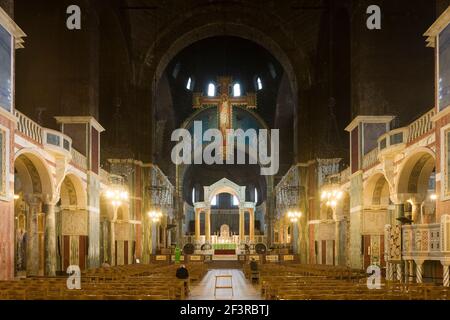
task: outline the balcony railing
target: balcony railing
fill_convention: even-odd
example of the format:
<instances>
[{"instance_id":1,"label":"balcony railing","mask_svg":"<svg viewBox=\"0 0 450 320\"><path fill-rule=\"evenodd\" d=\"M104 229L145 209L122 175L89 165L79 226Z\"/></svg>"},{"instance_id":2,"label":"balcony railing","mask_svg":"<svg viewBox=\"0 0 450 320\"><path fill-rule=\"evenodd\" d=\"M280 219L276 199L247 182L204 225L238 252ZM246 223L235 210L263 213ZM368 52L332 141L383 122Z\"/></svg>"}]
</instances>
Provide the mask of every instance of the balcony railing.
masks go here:
<instances>
[{"instance_id":1,"label":"balcony railing","mask_svg":"<svg viewBox=\"0 0 450 320\"><path fill-rule=\"evenodd\" d=\"M71 153L72 145L72 139L66 135L58 131L53 130L44 128L43 127L42 132L44 137L43 142L44 146L47 147L53 151L58 153L67 155Z\"/></svg>"},{"instance_id":2,"label":"balcony railing","mask_svg":"<svg viewBox=\"0 0 450 320\"><path fill-rule=\"evenodd\" d=\"M409 257L429 256L438 255L441 251L441 242L440 244L441 236L441 223L435 224L408 225L402 226L402 249L402 256Z\"/></svg>"},{"instance_id":3,"label":"balcony railing","mask_svg":"<svg viewBox=\"0 0 450 320\"><path fill-rule=\"evenodd\" d=\"M433 129L434 127L434 123L431 119L435 114L435 109L433 108L425 114L415 121L408 126L408 142L411 142L427 133Z\"/></svg>"},{"instance_id":4,"label":"balcony railing","mask_svg":"<svg viewBox=\"0 0 450 320\"><path fill-rule=\"evenodd\" d=\"M85 170L87 170L87 158L79 152L73 148L72 148L71 152L72 158L72 162L79 168Z\"/></svg>"},{"instance_id":5,"label":"balcony railing","mask_svg":"<svg viewBox=\"0 0 450 320\"><path fill-rule=\"evenodd\" d=\"M379 151L378 148L375 148L364 156L362 165L363 169L366 169L371 167L378 162L378 155Z\"/></svg>"},{"instance_id":6,"label":"balcony railing","mask_svg":"<svg viewBox=\"0 0 450 320\"><path fill-rule=\"evenodd\" d=\"M23 114L20 112L16 110L15 115L17 119L17 130L21 133L35 141L40 144L44 143L43 142L43 137L42 128L39 124L27 117Z\"/></svg>"}]
</instances>

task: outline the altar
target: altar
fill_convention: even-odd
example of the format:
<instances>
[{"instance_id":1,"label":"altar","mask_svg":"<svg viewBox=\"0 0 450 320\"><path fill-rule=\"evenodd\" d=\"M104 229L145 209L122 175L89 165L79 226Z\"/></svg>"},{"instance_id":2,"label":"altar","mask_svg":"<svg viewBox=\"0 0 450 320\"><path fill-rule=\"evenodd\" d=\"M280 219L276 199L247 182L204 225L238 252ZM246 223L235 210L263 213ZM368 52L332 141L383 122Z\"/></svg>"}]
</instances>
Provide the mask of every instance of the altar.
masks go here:
<instances>
[{"instance_id":1,"label":"altar","mask_svg":"<svg viewBox=\"0 0 450 320\"><path fill-rule=\"evenodd\" d=\"M235 255L239 244L239 236L233 235L230 233L230 229L228 225L222 225L220 229L220 233L218 236L217 234L211 237L212 243L211 245L215 255Z\"/></svg>"}]
</instances>

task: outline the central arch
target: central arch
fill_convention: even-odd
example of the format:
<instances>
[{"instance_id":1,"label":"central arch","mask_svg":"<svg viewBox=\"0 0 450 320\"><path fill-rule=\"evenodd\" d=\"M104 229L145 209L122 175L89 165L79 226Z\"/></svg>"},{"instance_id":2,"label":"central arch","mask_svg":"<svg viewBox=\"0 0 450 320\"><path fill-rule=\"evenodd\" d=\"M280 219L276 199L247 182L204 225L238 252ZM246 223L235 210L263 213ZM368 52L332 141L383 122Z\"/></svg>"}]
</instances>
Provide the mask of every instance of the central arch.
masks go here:
<instances>
[{"instance_id":1,"label":"central arch","mask_svg":"<svg viewBox=\"0 0 450 320\"><path fill-rule=\"evenodd\" d=\"M205 201L209 207L211 206L211 202L214 197L219 194L224 193L228 193L232 195L237 197L239 202L239 206L242 206L245 202L245 192L246 186L240 186L229 180L229 179L224 178L219 181L208 187L204 187Z\"/></svg>"}]
</instances>

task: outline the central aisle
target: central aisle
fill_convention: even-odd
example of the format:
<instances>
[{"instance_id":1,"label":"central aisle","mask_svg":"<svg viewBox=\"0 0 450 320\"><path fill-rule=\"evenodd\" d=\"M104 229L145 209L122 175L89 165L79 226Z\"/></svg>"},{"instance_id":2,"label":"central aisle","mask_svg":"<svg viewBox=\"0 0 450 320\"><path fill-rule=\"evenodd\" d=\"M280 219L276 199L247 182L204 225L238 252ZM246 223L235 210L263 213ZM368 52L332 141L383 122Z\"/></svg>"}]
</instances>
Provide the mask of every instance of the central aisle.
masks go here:
<instances>
[{"instance_id":1,"label":"central aisle","mask_svg":"<svg viewBox=\"0 0 450 320\"><path fill-rule=\"evenodd\" d=\"M189 300L261 300L261 296L256 285L252 285L244 276L243 271L236 269L216 269L209 271L201 282L197 285L192 285L191 292ZM217 297L214 296L214 292L216 277L218 275L232 275L234 296L231 295L231 289L217 289ZM231 283L229 278L220 278L218 284L221 286L227 286Z\"/></svg>"}]
</instances>

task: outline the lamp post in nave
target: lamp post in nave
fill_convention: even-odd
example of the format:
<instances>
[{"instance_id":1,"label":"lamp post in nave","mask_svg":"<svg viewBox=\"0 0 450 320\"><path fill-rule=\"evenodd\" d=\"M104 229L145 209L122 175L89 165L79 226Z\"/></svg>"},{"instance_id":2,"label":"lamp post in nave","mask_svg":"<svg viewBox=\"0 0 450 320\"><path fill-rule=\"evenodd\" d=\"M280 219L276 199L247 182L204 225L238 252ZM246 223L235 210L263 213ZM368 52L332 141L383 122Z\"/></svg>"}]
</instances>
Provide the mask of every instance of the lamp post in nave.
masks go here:
<instances>
[{"instance_id":1,"label":"lamp post in nave","mask_svg":"<svg viewBox=\"0 0 450 320\"><path fill-rule=\"evenodd\" d=\"M287 216L289 220L292 225L292 229L290 242L293 246L294 253L298 251L299 225L299 221L302 216L303 215L301 211L295 210L290 210L292 211L288 211Z\"/></svg>"},{"instance_id":2,"label":"lamp post in nave","mask_svg":"<svg viewBox=\"0 0 450 320\"><path fill-rule=\"evenodd\" d=\"M128 202L129 198L129 194L126 190L122 183L120 184L114 184L109 187L105 192L105 196L110 202L113 208L113 214L112 218L110 222L110 255L109 260L110 258L111 265L116 265L117 261L115 261L115 225L117 221L118 211L121 206L126 202Z\"/></svg>"},{"instance_id":3,"label":"lamp post in nave","mask_svg":"<svg viewBox=\"0 0 450 320\"><path fill-rule=\"evenodd\" d=\"M348 260L349 256L348 254L349 238L349 234L346 235L347 239L345 245L345 249L342 249L345 253L345 258L347 261L342 261L341 247L341 235L344 230L349 223L345 224L345 218L342 213L339 216L337 208L343 200L344 194L340 189L338 185L330 185L326 186L322 189L321 200L326 209L326 221L333 221L335 225L335 255L334 259L337 265L340 265L344 263L348 265L349 261ZM333 215L328 216L329 209Z\"/></svg>"}]
</instances>

